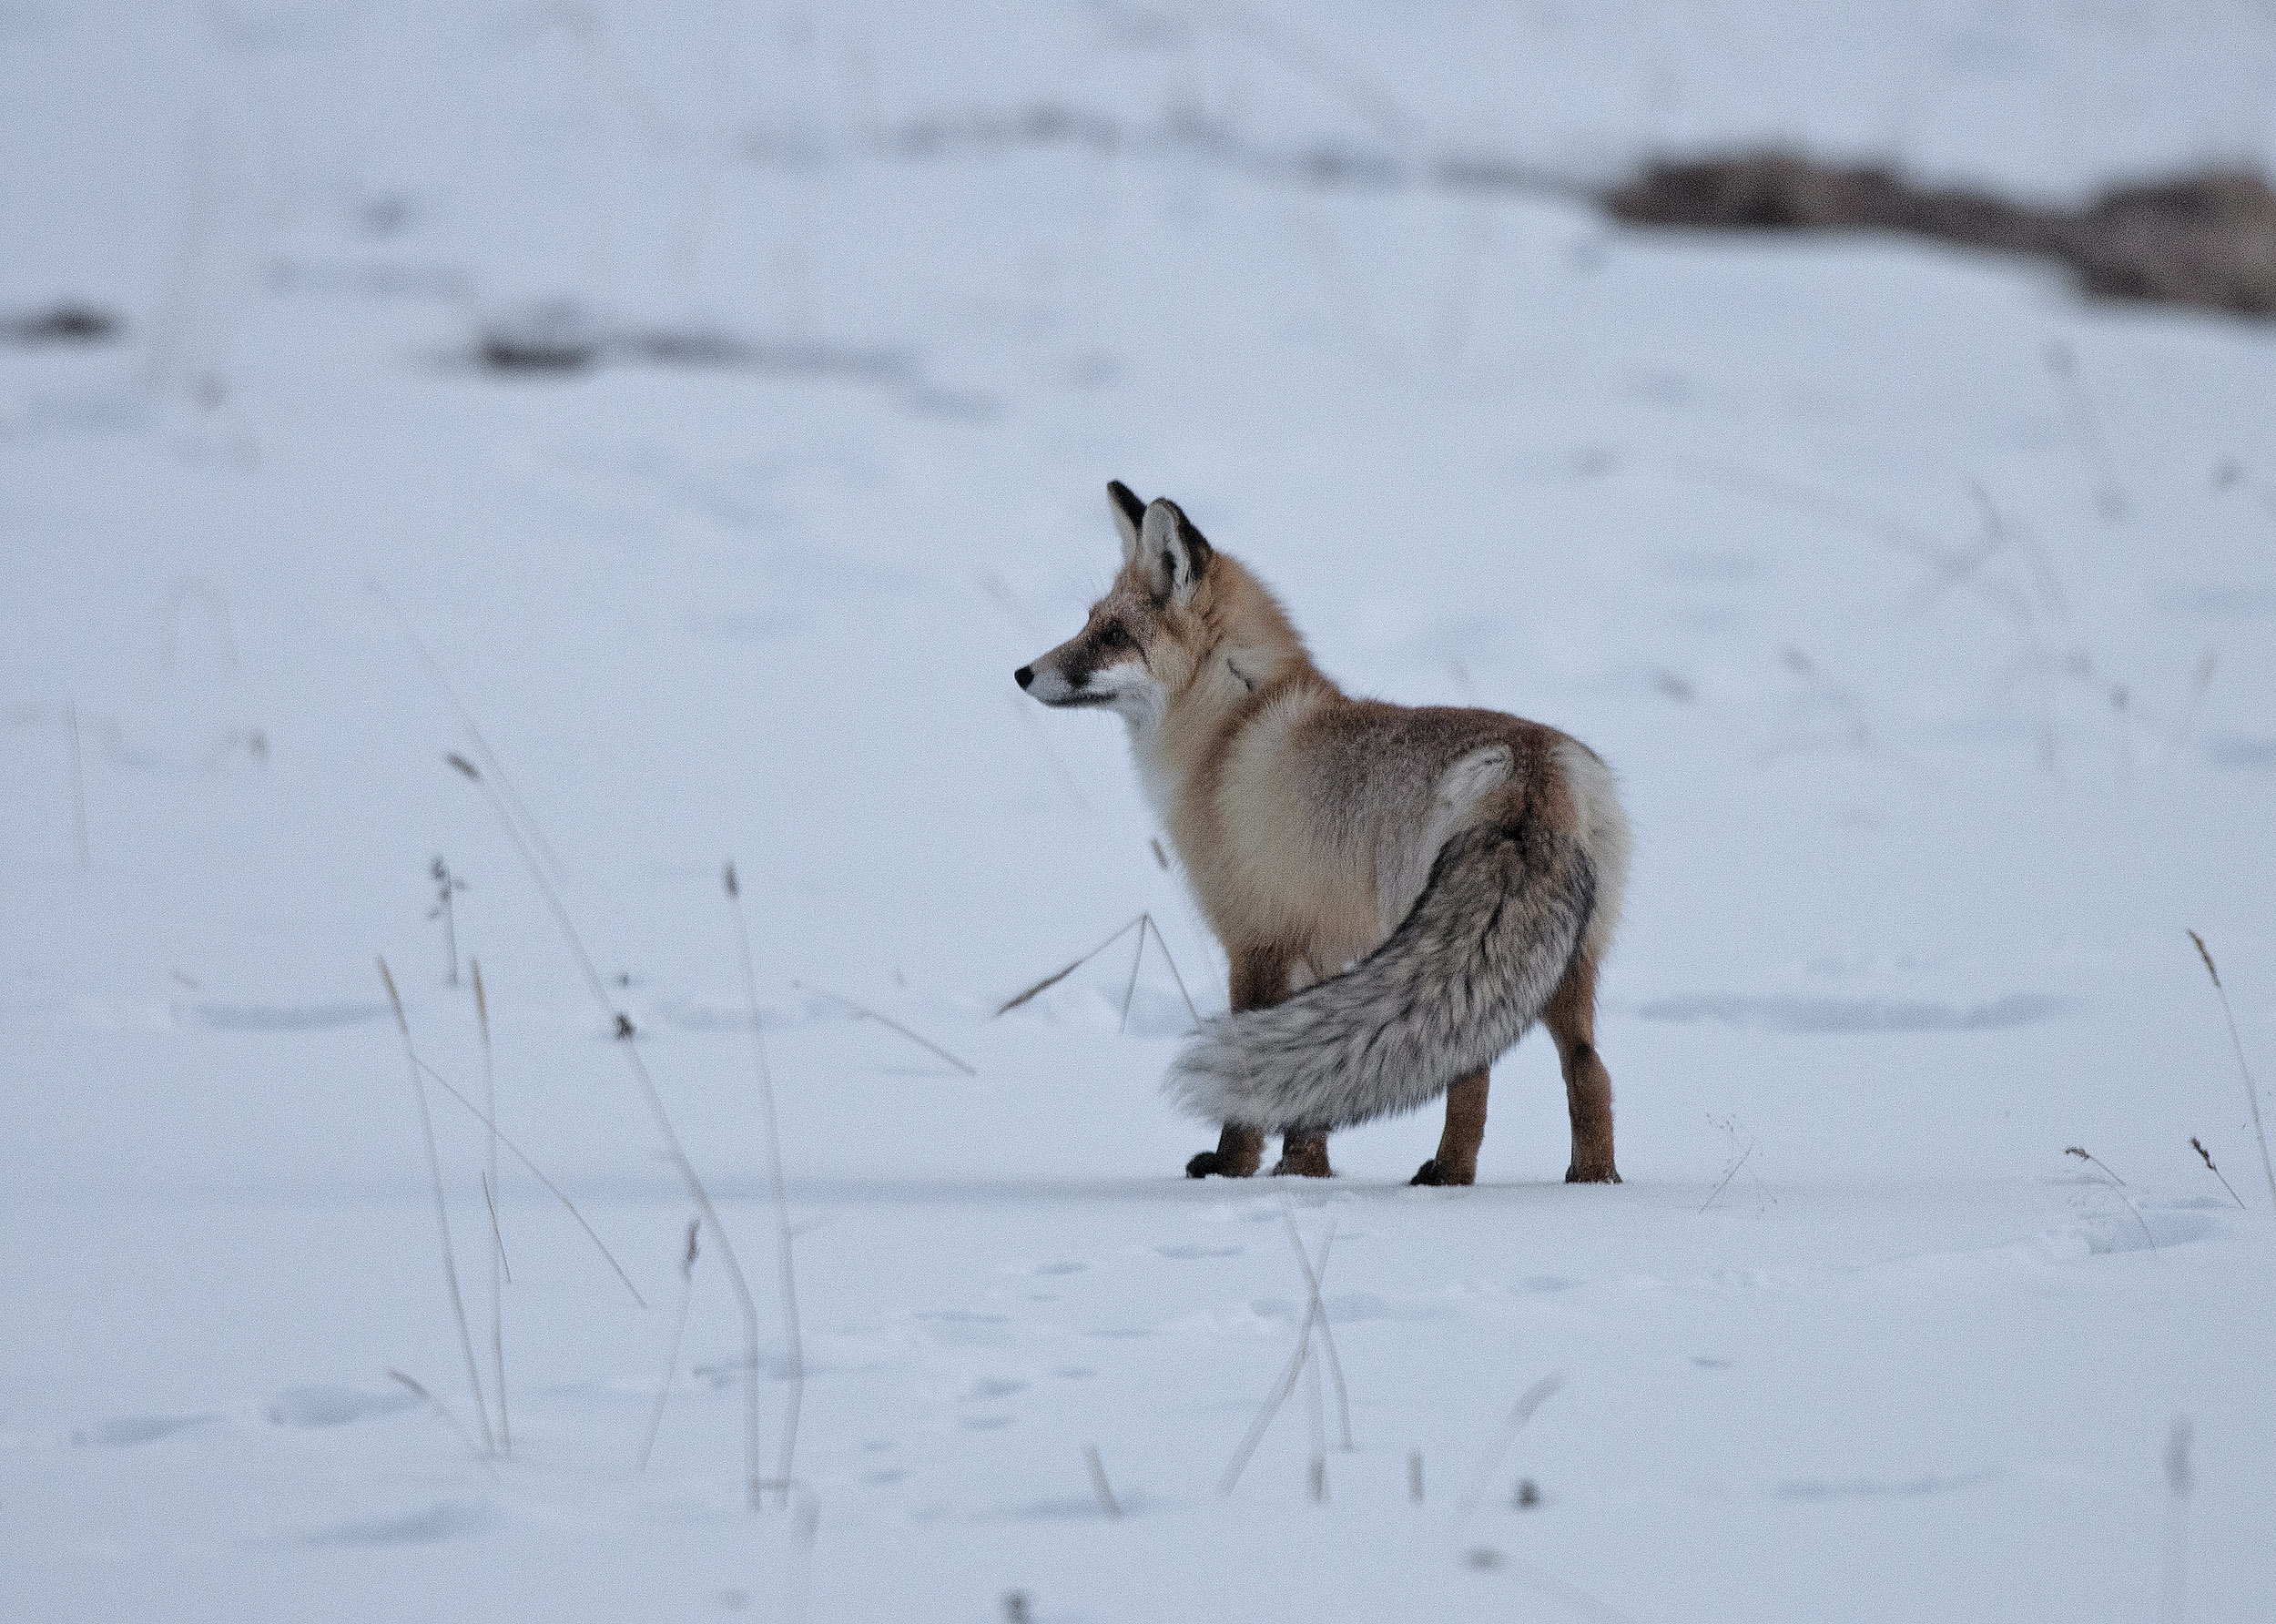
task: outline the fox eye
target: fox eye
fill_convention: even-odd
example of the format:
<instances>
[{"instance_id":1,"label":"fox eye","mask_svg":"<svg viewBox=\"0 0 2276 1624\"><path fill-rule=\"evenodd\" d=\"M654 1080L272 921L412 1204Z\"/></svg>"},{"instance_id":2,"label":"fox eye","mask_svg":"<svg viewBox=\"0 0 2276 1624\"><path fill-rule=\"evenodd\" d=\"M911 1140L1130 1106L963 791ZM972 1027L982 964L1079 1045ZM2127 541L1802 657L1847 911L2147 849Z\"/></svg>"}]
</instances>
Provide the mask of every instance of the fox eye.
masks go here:
<instances>
[{"instance_id":1,"label":"fox eye","mask_svg":"<svg viewBox=\"0 0 2276 1624\"><path fill-rule=\"evenodd\" d=\"M1100 641L1104 647L1119 649L1132 646L1132 640L1121 624L1110 624L1101 634Z\"/></svg>"}]
</instances>

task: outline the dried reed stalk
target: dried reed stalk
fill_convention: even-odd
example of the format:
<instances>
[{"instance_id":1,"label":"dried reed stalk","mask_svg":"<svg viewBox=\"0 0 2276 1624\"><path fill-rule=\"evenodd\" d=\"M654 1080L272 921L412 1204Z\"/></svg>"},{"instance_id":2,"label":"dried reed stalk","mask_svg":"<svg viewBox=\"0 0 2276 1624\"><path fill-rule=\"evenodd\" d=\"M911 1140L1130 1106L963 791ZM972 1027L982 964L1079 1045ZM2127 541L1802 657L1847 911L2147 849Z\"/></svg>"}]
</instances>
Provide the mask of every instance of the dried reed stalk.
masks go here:
<instances>
[{"instance_id":1,"label":"dried reed stalk","mask_svg":"<svg viewBox=\"0 0 2276 1624\"><path fill-rule=\"evenodd\" d=\"M498 1144L493 1049L484 984L478 959L470 958L469 964L481 1040L485 1103L486 1152L484 1193L490 1203L493 1243L491 1275L493 1378L500 1412L501 1452L510 1457L512 1450L509 1407L505 1385L503 1325L503 1288L511 1273L507 1267L495 1197L498 1182Z\"/></svg>"},{"instance_id":2,"label":"dried reed stalk","mask_svg":"<svg viewBox=\"0 0 2276 1624\"><path fill-rule=\"evenodd\" d=\"M421 1071L478 1120L497 1133L498 1142L523 1166L559 1202L585 1233L640 1307L645 1309L646 1303L615 1255L571 1199L503 1132L495 1130L494 1122L422 1058L417 1061Z\"/></svg>"},{"instance_id":3,"label":"dried reed stalk","mask_svg":"<svg viewBox=\"0 0 2276 1624\"><path fill-rule=\"evenodd\" d=\"M1087 1445L1084 1451L1086 1466L1094 1494L1106 1516L1111 1519L1120 1519L1123 1514L1107 1476L1100 1451L1095 1445Z\"/></svg>"},{"instance_id":4,"label":"dried reed stalk","mask_svg":"<svg viewBox=\"0 0 2276 1624\"><path fill-rule=\"evenodd\" d=\"M2064 1153L2079 1158L2094 1166L2109 1181L2110 1186L2135 1218L2154 1255L2158 1250L2154 1236L2138 1207L2127 1193L2124 1182L2098 1158L2080 1146L2067 1147Z\"/></svg>"},{"instance_id":5,"label":"dried reed stalk","mask_svg":"<svg viewBox=\"0 0 2276 1624\"><path fill-rule=\"evenodd\" d=\"M479 787L538 888L571 950L607 1025L624 1040L615 1046L624 1057L672 1164L677 1170L701 1215L715 1235L741 1315L744 1335L745 1451L747 1504L755 1510L762 1505L757 1400L757 1326L756 1307L730 1239L706 1187L686 1155L663 1101L641 1057L627 1018L616 1009L560 896L496 788L472 762L451 754L445 762Z\"/></svg>"},{"instance_id":6,"label":"dried reed stalk","mask_svg":"<svg viewBox=\"0 0 2276 1624\"><path fill-rule=\"evenodd\" d=\"M1499 1436L1474 1472L1471 1482L1457 1503L1456 1519L1458 1523L1474 1509L1495 1469L1526 1424L1540 1405L1562 1388L1565 1379L1561 1373L1553 1373L1532 1385L1518 1398Z\"/></svg>"},{"instance_id":7,"label":"dried reed stalk","mask_svg":"<svg viewBox=\"0 0 2276 1624\"><path fill-rule=\"evenodd\" d=\"M399 1370L390 1368L386 1373L389 1377L403 1386L432 1410L485 1468L494 1476L496 1467L442 1402L420 1382Z\"/></svg>"},{"instance_id":8,"label":"dried reed stalk","mask_svg":"<svg viewBox=\"0 0 2276 1624\"><path fill-rule=\"evenodd\" d=\"M2272 1164L2259 1105L2256 1085L2249 1071L2232 1010L2213 959L2202 938L2193 929L2187 932L2197 949L2217 992L2232 1042L2232 1047L2248 1097L2254 1131L2271 1195L2272 1207L2276 1207L2276 1164Z\"/></svg>"},{"instance_id":9,"label":"dried reed stalk","mask_svg":"<svg viewBox=\"0 0 2276 1624\"><path fill-rule=\"evenodd\" d=\"M377 959L379 971L391 1001L403 1043L422 1128L441 1245L443 1271L486 1454L494 1454L497 1447L487 1413L455 1264L439 1158L424 1083L401 1000L383 956Z\"/></svg>"},{"instance_id":10,"label":"dried reed stalk","mask_svg":"<svg viewBox=\"0 0 2276 1624\"><path fill-rule=\"evenodd\" d=\"M769 1191L776 1218L777 1274L790 1365L778 1478L779 1504L787 1507L794 1477L795 1451L802 1407L805 1370L802 1335L798 1306L792 1232L787 1205L776 1100L764 1041L753 955L740 900L740 886L732 859L724 866L723 881L734 919L757 1082L766 1132Z\"/></svg>"},{"instance_id":11,"label":"dried reed stalk","mask_svg":"<svg viewBox=\"0 0 2276 1624\"><path fill-rule=\"evenodd\" d=\"M904 1025L851 999L812 983L792 982L794 988L817 993L852 1010L859 1017L877 1021L951 1065L967 1076L978 1076L977 1071L967 1062Z\"/></svg>"},{"instance_id":12,"label":"dried reed stalk","mask_svg":"<svg viewBox=\"0 0 2276 1624\"><path fill-rule=\"evenodd\" d=\"M663 1418L673 1377L676 1370L692 1298L692 1272L698 1256L698 1239L702 1222L700 1218L689 1221L680 1268L683 1287L664 1371L658 1386L635 1472L645 1472Z\"/></svg>"},{"instance_id":13,"label":"dried reed stalk","mask_svg":"<svg viewBox=\"0 0 2276 1624\"><path fill-rule=\"evenodd\" d=\"M1293 1391L1310 1356L1312 1331L1316 1324L1324 1319L1324 1306L1316 1294L1308 1304L1300 1328L1298 1343L1280 1377L1259 1411L1218 1483L1220 1496L1231 1496L1245 1467L1284 1403ZM1310 1271L1314 1279L1323 1278L1335 1238L1335 1227L1332 1222L1324 1241L1321 1254Z\"/></svg>"}]
</instances>

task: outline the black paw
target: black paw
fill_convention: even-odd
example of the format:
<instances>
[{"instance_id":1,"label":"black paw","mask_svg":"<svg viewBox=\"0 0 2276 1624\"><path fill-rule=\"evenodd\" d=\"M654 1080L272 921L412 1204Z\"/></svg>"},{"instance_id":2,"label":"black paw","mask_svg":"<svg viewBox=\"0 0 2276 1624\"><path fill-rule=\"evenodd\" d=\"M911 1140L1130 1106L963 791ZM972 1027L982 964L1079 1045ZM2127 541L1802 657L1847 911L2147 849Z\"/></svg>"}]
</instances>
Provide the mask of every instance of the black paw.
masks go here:
<instances>
[{"instance_id":1,"label":"black paw","mask_svg":"<svg viewBox=\"0 0 2276 1624\"><path fill-rule=\"evenodd\" d=\"M1206 1151L1192 1156L1185 1167L1185 1176L1191 1179L1202 1179L1223 1172L1223 1157L1219 1152Z\"/></svg>"},{"instance_id":2,"label":"black paw","mask_svg":"<svg viewBox=\"0 0 2276 1624\"><path fill-rule=\"evenodd\" d=\"M1410 1185L1422 1186L1438 1186L1440 1182L1435 1158L1423 1162L1410 1182Z\"/></svg>"},{"instance_id":3,"label":"black paw","mask_svg":"<svg viewBox=\"0 0 2276 1624\"><path fill-rule=\"evenodd\" d=\"M1620 1183L1623 1182L1614 1168L1607 1167L1600 1171L1580 1172L1577 1166L1569 1164L1564 1182L1586 1182Z\"/></svg>"}]
</instances>

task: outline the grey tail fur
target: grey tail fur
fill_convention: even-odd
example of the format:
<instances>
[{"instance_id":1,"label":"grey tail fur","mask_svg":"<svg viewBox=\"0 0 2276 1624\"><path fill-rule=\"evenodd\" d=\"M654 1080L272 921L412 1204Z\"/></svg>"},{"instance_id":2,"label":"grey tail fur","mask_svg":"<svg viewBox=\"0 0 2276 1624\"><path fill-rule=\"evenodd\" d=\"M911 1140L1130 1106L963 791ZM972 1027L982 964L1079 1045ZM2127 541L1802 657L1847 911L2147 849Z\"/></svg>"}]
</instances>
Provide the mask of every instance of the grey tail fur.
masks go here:
<instances>
[{"instance_id":1,"label":"grey tail fur","mask_svg":"<svg viewBox=\"0 0 2276 1624\"><path fill-rule=\"evenodd\" d=\"M1580 949L1594 906L1594 868L1578 841L1521 811L1507 820L1469 828L1442 847L1423 893L1389 939L1355 967L1270 1007L1212 1019L1176 1060L1163 1086L1177 1104L1204 1120L1268 1129L1325 1132L1418 1108L1510 1047L1539 1017Z\"/></svg>"}]
</instances>

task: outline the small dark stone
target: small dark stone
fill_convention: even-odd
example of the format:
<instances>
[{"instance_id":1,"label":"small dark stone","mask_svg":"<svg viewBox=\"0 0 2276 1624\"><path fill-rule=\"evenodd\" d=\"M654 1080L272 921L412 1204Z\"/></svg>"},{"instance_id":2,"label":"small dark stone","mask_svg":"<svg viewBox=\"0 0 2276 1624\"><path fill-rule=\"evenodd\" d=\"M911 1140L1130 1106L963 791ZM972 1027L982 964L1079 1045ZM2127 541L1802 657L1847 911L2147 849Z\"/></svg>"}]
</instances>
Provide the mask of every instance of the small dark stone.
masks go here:
<instances>
[{"instance_id":1,"label":"small dark stone","mask_svg":"<svg viewBox=\"0 0 2276 1624\"><path fill-rule=\"evenodd\" d=\"M37 313L26 315L0 323L0 335L23 344L88 344L106 341L117 336L125 325L120 318L107 311L83 304L66 301Z\"/></svg>"}]
</instances>

